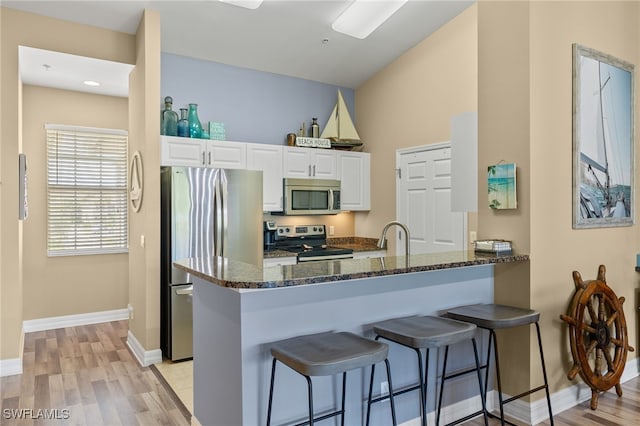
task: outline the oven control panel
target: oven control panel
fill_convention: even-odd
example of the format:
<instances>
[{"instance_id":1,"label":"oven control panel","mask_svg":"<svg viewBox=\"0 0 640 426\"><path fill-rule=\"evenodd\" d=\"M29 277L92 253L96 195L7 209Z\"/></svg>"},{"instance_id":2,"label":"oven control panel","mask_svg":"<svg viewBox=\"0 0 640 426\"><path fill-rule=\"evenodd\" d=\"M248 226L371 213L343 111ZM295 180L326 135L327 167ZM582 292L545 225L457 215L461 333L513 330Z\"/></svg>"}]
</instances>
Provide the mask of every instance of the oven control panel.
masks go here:
<instances>
[{"instance_id":1,"label":"oven control panel","mask_svg":"<svg viewBox=\"0 0 640 426\"><path fill-rule=\"evenodd\" d=\"M277 238L290 238L321 237L325 237L325 225L285 225L283 226L277 226L276 232Z\"/></svg>"}]
</instances>

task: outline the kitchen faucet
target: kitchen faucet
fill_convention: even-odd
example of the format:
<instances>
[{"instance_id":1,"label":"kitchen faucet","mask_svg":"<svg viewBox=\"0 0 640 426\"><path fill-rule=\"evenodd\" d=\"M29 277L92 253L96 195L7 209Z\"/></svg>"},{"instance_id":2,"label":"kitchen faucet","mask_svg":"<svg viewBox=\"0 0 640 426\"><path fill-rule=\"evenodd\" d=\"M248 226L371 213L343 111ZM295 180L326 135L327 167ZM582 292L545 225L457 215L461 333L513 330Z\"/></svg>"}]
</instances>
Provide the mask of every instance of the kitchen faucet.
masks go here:
<instances>
[{"instance_id":1,"label":"kitchen faucet","mask_svg":"<svg viewBox=\"0 0 640 426\"><path fill-rule=\"evenodd\" d=\"M391 226L396 225L404 231L405 235L405 253L406 267L409 268L410 245L409 247L410 240L408 227L405 225L397 221L391 221L386 224L383 229L380 237L377 243L377 247L383 249L381 248L386 248L386 235L388 230Z\"/></svg>"}]
</instances>

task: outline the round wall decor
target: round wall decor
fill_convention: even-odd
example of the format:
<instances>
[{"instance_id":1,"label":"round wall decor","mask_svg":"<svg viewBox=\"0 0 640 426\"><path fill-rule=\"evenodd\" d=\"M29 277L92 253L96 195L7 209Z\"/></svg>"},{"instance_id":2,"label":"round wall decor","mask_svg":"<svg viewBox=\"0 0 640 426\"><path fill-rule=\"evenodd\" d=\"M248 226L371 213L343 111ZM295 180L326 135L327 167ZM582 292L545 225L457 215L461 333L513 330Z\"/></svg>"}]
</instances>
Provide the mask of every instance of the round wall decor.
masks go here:
<instances>
[{"instance_id":1,"label":"round wall decor","mask_svg":"<svg viewBox=\"0 0 640 426\"><path fill-rule=\"evenodd\" d=\"M144 183L143 180L143 165L141 155L138 150L131 157L129 177L129 196L132 208L134 212L139 212L142 203Z\"/></svg>"}]
</instances>

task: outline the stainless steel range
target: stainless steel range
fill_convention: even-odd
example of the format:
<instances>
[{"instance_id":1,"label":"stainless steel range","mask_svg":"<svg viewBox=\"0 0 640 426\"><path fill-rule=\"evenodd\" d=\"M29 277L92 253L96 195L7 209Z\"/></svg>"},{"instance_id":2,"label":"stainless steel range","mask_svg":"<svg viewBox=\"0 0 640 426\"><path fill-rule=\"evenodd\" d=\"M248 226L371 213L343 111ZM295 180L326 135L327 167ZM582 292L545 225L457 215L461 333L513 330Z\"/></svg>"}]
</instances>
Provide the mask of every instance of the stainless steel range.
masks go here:
<instances>
[{"instance_id":1,"label":"stainless steel range","mask_svg":"<svg viewBox=\"0 0 640 426\"><path fill-rule=\"evenodd\" d=\"M288 226L277 226L275 238L275 248L296 253L298 263L303 262L353 258L353 250L344 248L334 247L327 245L325 225L314 225Z\"/></svg>"}]
</instances>

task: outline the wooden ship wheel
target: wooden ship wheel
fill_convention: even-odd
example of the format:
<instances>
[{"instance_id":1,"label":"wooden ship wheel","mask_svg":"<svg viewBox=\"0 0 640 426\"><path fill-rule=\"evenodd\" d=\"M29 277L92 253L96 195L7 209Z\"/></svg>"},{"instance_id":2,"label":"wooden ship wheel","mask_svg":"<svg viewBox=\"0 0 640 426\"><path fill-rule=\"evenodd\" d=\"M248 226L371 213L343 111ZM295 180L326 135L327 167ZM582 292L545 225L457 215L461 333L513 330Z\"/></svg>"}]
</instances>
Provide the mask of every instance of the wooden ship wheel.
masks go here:
<instances>
[{"instance_id":1,"label":"wooden ship wheel","mask_svg":"<svg viewBox=\"0 0 640 426\"><path fill-rule=\"evenodd\" d=\"M618 298L606 282L604 265L599 265L597 280L583 281L579 272L573 271L573 278L576 289L569 310L570 315L559 315L569 326L569 334L571 350L574 362L573 366L566 376L572 381L578 373L584 381L592 390L592 394L590 406L592 410L597 409L599 392L604 392L615 386L617 396L623 396L620 381L625 365L628 351L635 351L628 343L627 327L623 310L624 297Z\"/></svg>"}]
</instances>

